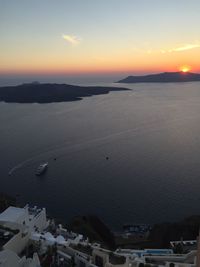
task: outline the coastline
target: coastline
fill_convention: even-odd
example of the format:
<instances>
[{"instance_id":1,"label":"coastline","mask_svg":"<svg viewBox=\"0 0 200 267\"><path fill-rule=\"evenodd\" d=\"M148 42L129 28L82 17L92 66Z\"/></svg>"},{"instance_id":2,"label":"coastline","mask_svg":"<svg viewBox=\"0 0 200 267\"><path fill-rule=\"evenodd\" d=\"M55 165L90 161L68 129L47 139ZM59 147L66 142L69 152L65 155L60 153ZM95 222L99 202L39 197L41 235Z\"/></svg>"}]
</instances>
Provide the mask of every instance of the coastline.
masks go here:
<instances>
[{"instance_id":1,"label":"coastline","mask_svg":"<svg viewBox=\"0 0 200 267\"><path fill-rule=\"evenodd\" d=\"M76 216L71 219L69 223L65 220L61 220L53 216L48 216L48 210L46 215L51 219L52 219L58 224L62 224L69 230L83 235L89 237L90 240L102 243L105 246L111 249L119 247L124 249L128 249L130 248L134 249L157 248L170 248L170 240L181 240L182 238L185 240L195 240L197 235L198 235L200 222L200 215L192 215L180 221L176 222L165 222L157 224L152 225L152 228L144 233L142 236L140 232L132 232L126 231L116 232L105 224L98 216L94 215L82 215ZM0 212L2 212L10 206L16 206L16 200L17 199L4 193L0 193L0 204L1 209Z\"/></svg>"}]
</instances>

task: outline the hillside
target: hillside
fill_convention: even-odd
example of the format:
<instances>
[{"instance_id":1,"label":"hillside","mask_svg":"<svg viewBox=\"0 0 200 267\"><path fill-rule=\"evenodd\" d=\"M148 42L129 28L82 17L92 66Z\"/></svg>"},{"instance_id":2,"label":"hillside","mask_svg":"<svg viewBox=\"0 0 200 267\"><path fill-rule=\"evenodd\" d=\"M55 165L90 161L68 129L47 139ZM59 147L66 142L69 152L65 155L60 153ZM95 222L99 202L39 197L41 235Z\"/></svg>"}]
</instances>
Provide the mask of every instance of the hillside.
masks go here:
<instances>
[{"instance_id":1,"label":"hillside","mask_svg":"<svg viewBox=\"0 0 200 267\"><path fill-rule=\"evenodd\" d=\"M49 84L31 83L29 84L25 84L14 86L0 87L0 101L8 102L13 103L47 103L58 102L75 101L80 100L84 97L88 97L90 96L103 94L107 94L112 91L130 90L125 88L107 87L90 86L90 87L81 86L77 86L64 84Z\"/></svg>"},{"instance_id":2,"label":"hillside","mask_svg":"<svg viewBox=\"0 0 200 267\"><path fill-rule=\"evenodd\" d=\"M200 74L188 72L184 73L185 72L166 72L162 73L154 74L139 76L129 76L117 82L120 83L147 83L151 82L158 83L180 82L187 82L196 81L200 81Z\"/></svg>"}]
</instances>

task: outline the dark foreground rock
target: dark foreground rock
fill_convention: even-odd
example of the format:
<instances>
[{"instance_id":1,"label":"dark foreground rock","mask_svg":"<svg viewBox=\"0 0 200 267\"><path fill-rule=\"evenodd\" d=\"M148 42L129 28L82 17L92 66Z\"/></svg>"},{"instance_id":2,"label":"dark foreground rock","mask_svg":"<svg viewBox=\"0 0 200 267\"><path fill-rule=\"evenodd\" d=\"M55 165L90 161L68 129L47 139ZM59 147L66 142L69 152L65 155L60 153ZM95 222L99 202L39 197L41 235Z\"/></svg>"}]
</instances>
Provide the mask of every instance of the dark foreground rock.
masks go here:
<instances>
[{"instance_id":1,"label":"dark foreground rock","mask_svg":"<svg viewBox=\"0 0 200 267\"><path fill-rule=\"evenodd\" d=\"M32 83L28 84L24 84L15 86L0 87L0 101L8 102L13 103L47 103L58 102L75 101L80 100L84 97L87 97L95 95L107 94L112 91L119 91L130 90L125 88L111 87L97 87L93 86L89 87L69 85L65 84L49 84Z\"/></svg>"},{"instance_id":2,"label":"dark foreground rock","mask_svg":"<svg viewBox=\"0 0 200 267\"><path fill-rule=\"evenodd\" d=\"M169 244L170 241L183 240L196 240L197 237L199 232L200 222L200 216L198 215L196 216L192 216L187 218L180 222L172 223L164 223L155 225L152 230L149 237L149 240L153 242L156 246L156 247L165 248L169 247L170 243Z\"/></svg>"},{"instance_id":3,"label":"dark foreground rock","mask_svg":"<svg viewBox=\"0 0 200 267\"><path fill-rule=\"evenodd\" d=\"M115 248L115 241L113 233L110 230L97 216L93 216L90 215L86 216L80 216L74 217L72 221L69 226L69 228L73 231L84 235L88 237L90 241L97 242L99 242L108 248L113 249Z\"/></svg>"},{"instance_id":4,"label":"dark foreground rock","mask_svg":"<svg viewBox=\"0 0 200 267\"><path fill-rule=\"evenodd\" d=\"M125 248L143 249L146 248L170 248L170 241L191 240L196 240L197 237L199 232L200 222L200 215L195 215L197 216L191 216L183 220L183 221L171 223L165 223L155 224L150 232L148 237L144 240L140 240L136 239L135 238L130 236L129 238L123 239L119 239L119 237L116 241L116 244L118 247Z\"/></svg>"},{"instance_id":5,"label":"dark foreground rock","mask_svg":"<svg viewBox=\"0 0 200 267\"><path fill-rule=\"evenodd\" d=\"M0 192L0 213L2 212L10 206L16 206L16 200L15 198L8 195Z\"/></svg>"}]
</instances>

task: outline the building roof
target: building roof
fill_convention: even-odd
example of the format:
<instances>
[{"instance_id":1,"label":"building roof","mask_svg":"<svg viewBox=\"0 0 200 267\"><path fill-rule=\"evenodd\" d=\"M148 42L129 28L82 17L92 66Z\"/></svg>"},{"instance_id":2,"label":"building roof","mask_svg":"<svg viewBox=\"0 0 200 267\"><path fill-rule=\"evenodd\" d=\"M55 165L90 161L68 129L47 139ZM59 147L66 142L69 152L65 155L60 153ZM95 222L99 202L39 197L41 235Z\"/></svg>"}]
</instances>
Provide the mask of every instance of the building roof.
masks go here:
<instances>
[{"instance_id":1,"label":"building roof","mask_svg":"<svg viewBox=\"0 0 200 267\"><path fill-rule=\"evenodd\" d=\"M0 252L0 266L7 266L5 267L13 266L17 266L20 259L15 253L9 250L4 250Z\"/></svg>"},{"instance_id":2,"label":"building roof","mask_svg":"<svg viewBox=\"0 0 200 267\"><path fill-rule=\"evenodd\" d=\"M37 253L35 253L33 254L33 258L28 258L24 257L20 258L16 253L10 250L2 250L4 251L0 251L0 266L5 267L39 267L41 266L40 263Z\"/></svg>"},{"instance_id":3,"label":"building roof","mask_svg":"<svg viewBox=\"0 0 200 267\"><path fill-rule=\"evenodd\" d=\"M25 209L23 208L19 208L11 206L10 207L5 210L5 211L0 214L0 221L15 222L17 222L19 218L25 214Z\"/></svg>"}]
</instances>

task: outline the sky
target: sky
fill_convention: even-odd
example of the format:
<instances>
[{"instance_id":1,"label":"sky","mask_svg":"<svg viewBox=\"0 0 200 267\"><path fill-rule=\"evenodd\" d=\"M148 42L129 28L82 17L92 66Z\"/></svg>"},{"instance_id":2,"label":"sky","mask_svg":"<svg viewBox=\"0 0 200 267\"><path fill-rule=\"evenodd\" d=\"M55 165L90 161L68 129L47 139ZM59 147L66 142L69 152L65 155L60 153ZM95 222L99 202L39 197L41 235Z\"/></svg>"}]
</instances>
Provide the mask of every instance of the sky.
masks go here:
<instances>
[{"instance_id":1,"label":"sky","mask_svg":"<svg viewBox=\"0 0 200 267\"><path fill-rule=\"evenodd\" d=\"M0 0L0 75L21 74L93 74L103 73L107 74L128 72L133 74L140 73L151 73L160 71L177 71L184 68L196 72L200 72L199 60L200 56L200 0L195 0Z\"/></svg>"}]
</instances>

